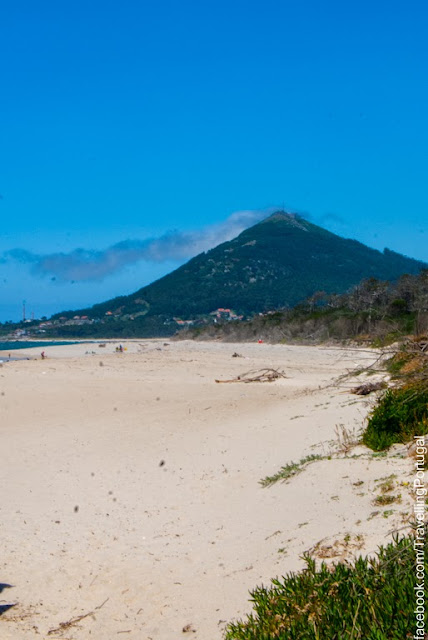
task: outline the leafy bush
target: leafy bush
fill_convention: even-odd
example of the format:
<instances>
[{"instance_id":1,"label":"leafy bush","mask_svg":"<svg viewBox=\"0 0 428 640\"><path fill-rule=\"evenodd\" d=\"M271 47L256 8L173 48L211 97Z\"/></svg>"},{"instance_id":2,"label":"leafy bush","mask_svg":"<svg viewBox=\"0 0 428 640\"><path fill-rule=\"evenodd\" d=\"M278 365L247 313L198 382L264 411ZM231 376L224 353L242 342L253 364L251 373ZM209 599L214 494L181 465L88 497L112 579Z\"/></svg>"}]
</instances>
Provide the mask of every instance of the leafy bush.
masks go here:
<instances>
[{"instance_id":1,"label":"leafy bush","mask_svg":"<svg viewBox=\"0 0 428 640\"><path fill-rule=\"evenodd\" d=\"M414 572L415 556L412 537L404 537L380 548L375 558L358 558L353 565L341 563L332 568L322 563L320 569L316 571L315 561L306 555L306 568L298 574L291 573L280 580L273 580L271 588L259 587L251 593L255 611L244 620L229 624L226 630L225 640L402 640L413 637L412 629L414 618L415 599L414 592L415 579ZM425 554L425 570L428 570L427 554Z\"/></svg>"},{"instance_id":2,"label":"leafy bush","mask_svg":"<svg viewBox=\"0 0 428 640\"><path fill-rule=\"evenodd\" d=\"M428 432L428 387L414 384L403 387L387 390L370 415L367 428L363 435L363 441L365 445L376 451L384 450L394 443L402 443L411 440L414 435L422 435Z\"/></svg>"}]
</instances>

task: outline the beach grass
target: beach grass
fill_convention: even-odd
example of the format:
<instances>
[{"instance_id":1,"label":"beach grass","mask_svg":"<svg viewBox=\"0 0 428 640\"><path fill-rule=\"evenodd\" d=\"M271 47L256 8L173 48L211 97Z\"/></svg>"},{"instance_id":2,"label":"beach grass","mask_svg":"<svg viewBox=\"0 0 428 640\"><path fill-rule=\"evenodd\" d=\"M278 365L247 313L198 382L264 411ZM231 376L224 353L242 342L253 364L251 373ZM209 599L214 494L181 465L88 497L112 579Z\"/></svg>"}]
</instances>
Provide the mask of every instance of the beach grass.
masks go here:
<instances>
[{"instance_id":1,"label":"beach grass","mask_svg":"<svg viewBox=\"0 0 428 640\"><path fill-rule=\"evenodd\" d=\"M280 468L280 470L275 474L271 476L267 476L259 481L262 487L268 487L279 481L283 482L296 475L302 472L305 467L310 463L319 460L326 459L326 456L316 455L311 454L303 458L298 463L292 462Z\"/></svg>"}]
</instances>

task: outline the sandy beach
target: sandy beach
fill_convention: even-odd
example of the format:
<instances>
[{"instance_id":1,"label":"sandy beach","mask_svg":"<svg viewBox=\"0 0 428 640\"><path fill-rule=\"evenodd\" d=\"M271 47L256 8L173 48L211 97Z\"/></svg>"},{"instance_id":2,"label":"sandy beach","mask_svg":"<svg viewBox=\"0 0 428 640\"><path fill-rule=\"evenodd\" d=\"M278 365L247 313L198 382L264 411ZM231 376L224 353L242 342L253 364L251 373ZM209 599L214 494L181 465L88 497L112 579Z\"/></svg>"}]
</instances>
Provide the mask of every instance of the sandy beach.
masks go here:
<instances>
[{"instance_id":1,"label":"sandy beach","mask_svg":"<svg viewBox=\"0 0 428 640\"><path fill-rule=\"evenodd\" d=\"M35 359L4 363L0 369L1 480L0 537L2 546L0 606L13 605L0 618L0 632L3 639L29 640L37 638L167 640L189 637L199 640L221 640L225 624L250 612L249 590L305 565L301 554L311 549L330 560L371 553L390 540L392 530L405 528L412 501L407 484L412 478L412 465L404 447L396 446L388 456L375 456L362 446L347 451L336 434L344 427L351 436L357 436L375 398L352 395L348 390L366 376L339 379L342 374L369 366L378 355L367 350L259 344L230 344L145 340L122 343L127 350L116 354L115 343L46 347L47 360L40 359L40 349L14 353ZM263 488L258 481L311 454L323 456L290 480ZM287 376L270 383L216 384L215 379L230 380L246 371L266 367L278 369ZM375 506L380 483L391 474L401 500L389 506Z\"/></svg>"}]
</instances>

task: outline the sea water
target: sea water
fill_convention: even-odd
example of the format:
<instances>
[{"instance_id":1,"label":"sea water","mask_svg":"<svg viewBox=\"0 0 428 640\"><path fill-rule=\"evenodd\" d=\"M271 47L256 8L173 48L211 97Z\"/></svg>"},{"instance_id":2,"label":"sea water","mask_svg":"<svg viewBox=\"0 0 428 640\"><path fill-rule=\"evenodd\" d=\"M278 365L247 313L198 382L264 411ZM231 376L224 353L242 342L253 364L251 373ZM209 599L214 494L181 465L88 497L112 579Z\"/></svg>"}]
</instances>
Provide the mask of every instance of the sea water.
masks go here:
<instances>
[{"instance_id":1,"label":"sea water","mask_svg":"<svg viewBox=\"0 0 428 640\"><path fill-rule=\"evenodd\" d=\"M79 344L78 341L19 341L6 341L4 342L0 342L0 351L10 351L20 349L33 348L45 348L51 346L61 346L66 345Z\"/></svg>"}]
</instances>

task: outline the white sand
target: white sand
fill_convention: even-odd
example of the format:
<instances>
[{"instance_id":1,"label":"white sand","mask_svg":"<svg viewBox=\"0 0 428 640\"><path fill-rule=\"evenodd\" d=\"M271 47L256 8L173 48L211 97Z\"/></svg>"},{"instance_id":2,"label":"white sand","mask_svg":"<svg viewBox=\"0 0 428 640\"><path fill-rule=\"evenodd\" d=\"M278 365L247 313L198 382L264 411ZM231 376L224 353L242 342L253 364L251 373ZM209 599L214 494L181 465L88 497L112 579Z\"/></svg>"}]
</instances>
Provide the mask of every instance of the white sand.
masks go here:
<instances>
[{"instance_id":1,"label":"white sand","mask_svg":"<svg viewBox=\"0 0 428 640\"><path fill-rule=\"evenodd\" d=\"M181 629L191 624L195 640L220 640L226 622L250 612L249 589L303 566L300 555L325 537L323 555L372 552L391 538L390 531L402 527L412 500L407 486L396 487L403 501L386 507L372 506L380 479L395 472L397 485L412 478L411 460L398 455L377 459L361 446L347 457L314 462L289 482L262 489L258 480L311 453L327 454L337 448L335 429L339 424L358 432L374 399L347 394L351 381L332 384L343 372L369 364L377 356L364 351L260 344L170 343L143 340L125 344L129 350L118 355L110 342L103 350L95 344L45 348L48 358L42 362L39 349L13 353L19 356L35 354L38 360L5 363L0 370L1 488L0 540L2 545L0 582L13 586L2 591L0 604L17 603L0 617L0 635L5 639L49 638L171 640L185 636ZM252 368L278 367L289 377L266 384L215 384L215 378L230 379ZM67 628L46 635L60 624L96 609L105 602L99 610ZM245 357L231 358L235 350Z\"/></svg>"}]
</instances>

